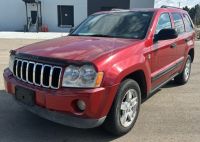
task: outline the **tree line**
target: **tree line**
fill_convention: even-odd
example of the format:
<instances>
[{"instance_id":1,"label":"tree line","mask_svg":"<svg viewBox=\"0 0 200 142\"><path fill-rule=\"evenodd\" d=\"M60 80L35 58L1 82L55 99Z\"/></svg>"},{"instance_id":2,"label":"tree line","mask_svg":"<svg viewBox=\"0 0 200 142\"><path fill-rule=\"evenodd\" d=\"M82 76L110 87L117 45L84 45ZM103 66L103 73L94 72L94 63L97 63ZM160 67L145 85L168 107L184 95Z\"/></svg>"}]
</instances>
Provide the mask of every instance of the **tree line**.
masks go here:
<instances>
[{"instance_id":1,"label":"tree line","mask_svg":"<svg viewBox=\"0 0 200 142\"><path fill-rule=\"evenodd\" d=\"M193 7L191 8L186 7L188 6L183 7L183 10L186 10L189 14L192 20L195 25L200 25L200 5L198 4Z\"/></svg>"}]
</instances>

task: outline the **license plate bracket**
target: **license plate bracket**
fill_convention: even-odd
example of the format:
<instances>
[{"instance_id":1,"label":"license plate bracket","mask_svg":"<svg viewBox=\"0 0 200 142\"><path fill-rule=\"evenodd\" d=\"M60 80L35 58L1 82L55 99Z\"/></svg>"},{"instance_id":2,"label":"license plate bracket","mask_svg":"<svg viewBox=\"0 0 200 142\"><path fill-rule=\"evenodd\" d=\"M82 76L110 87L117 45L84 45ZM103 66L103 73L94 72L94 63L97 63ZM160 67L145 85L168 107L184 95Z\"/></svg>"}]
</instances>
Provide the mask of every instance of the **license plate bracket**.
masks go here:
<instances>
[{"instance_id":1,"label":"license plate bracket","mask_svg":"<svg viewBox=\"0 0 200 142\"><path fill-rule=\"evenodd\" d=\"M15 96L16 100L17 100L28 105L33 106L35 105L35 93L34 91L20 86L16 86L15 89Z\"/></svg>"}]
</instances>

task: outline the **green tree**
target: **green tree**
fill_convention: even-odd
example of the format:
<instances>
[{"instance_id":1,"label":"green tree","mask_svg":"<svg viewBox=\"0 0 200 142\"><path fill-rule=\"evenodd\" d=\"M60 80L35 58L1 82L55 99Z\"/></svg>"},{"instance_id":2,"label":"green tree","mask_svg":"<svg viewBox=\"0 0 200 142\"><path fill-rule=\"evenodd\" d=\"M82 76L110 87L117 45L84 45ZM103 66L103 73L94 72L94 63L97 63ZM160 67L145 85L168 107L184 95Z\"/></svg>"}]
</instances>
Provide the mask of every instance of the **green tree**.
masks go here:
<instances>
[{"instance_id":1,"label":"green tree","mask_svg":"<svg viewBox=\"0 0 200 142\"><path fill-rule=\"evenodd\" d=\"M197 4L195 7L195 19L194 19L196 24L199 24L200 22L200 5Z\"/></svg>"},{"instance_id":2,"label":"green tree","mask_svg":"<svg viewBox=\"0 0 200 142\"><path fill-rule=\"evenodd\" d=\"M196 5L190 9L191 8L186 7L188 6L183 7L183 10L187 11L190 16L192 20L195 25L200 24L200 5L196 4L198 5Z\"/></svg>"},{"instance_id":3,"label":"green tree","mask_svg":"<svg viewBox=\"0 0 200 142\"><path fill-rule=\"evenodd\" d=\"M183 7L183 10L187 11L188 13L190 9L189 10L188 6L184 6L186 7Z\"/></svg>"},{"instance_id":4,"label":"green tree","mask_svg":"<svg viewBox=\"0 0 200 142\"><path fill-rule=\"evenodd\" d=\"M195 23L195 8L194 7L189 10L189 14L193 22Z\"/></svg>"}]
</instances>

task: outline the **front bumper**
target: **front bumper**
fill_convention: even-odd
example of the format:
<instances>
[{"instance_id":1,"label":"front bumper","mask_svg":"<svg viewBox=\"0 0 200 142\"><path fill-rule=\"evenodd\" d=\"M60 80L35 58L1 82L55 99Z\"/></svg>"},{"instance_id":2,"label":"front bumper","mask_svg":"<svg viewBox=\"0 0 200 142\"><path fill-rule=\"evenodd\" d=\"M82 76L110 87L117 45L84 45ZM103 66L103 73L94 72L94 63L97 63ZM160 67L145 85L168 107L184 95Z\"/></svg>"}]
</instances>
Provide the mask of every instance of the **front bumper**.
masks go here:
<instances>
[{"instance_id":1,"label":"front bumper","mask_svg":"<svg viewBox=\"0 0 200 142\"><path fill-rule=\"evenodd\" d=\"M20 102L16 101L22 106L33 113L49 120L66 125L81 128L92 128L101 125L104 121L112 103L112 102L117 86L105 87L106 88L85 89L63 88L56 90L41 87L29 84L20 80L16 79L12 74L9 69L5 69L3 74L4 78L4 85L7 92L11 94L15 95L15 86L21 86L33 90L35 93L35 106L32 107ZM79 100L79 99L83 100L86 105L86 110L82 112L78 111L74 108L74 101Z\"/></svg>"},{"instance_id":2,"label":"front bumper","mask_svg":"<svg viewBox=\"0 0 200 142\"><path fill-rule=\"evenodd\" d=\"M92 128L100 126L104 121L106 118L106 116L99 119L88 119L76 117L60 113L59 113L45 109L36 105L34 106L33 107L20 102L15 99L14 95L12 95L14 100L20 105L25 108L29 111L39 116L51 121L59 123L65 125L78 128Z\"/></svg>"}]
</instances>

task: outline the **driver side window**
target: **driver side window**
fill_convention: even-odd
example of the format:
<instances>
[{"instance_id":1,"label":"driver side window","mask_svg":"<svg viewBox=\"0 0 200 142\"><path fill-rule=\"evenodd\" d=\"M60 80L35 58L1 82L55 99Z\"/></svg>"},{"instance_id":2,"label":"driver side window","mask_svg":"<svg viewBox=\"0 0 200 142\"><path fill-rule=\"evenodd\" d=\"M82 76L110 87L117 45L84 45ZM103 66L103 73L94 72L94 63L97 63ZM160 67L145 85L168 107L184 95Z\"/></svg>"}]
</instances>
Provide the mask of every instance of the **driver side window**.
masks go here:
<instances>
[{"instance_id":1,"label":"driver side window","mask_svg":"<svg viewBox=\"0 0 200 142\"><path fill-rule=\"evenodd\" d=\"M158 34L160 30L170 28L172 28L172 26L170 18L169 13L164 13L160 15L157 26L155 32L155 34Z\"/></svg>"}]
</instances>

